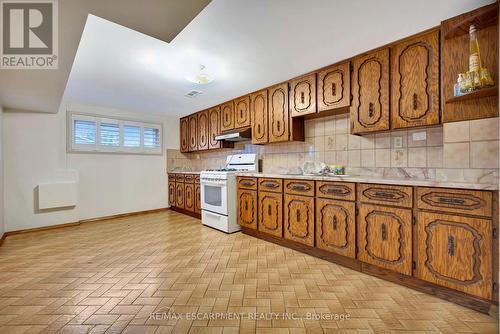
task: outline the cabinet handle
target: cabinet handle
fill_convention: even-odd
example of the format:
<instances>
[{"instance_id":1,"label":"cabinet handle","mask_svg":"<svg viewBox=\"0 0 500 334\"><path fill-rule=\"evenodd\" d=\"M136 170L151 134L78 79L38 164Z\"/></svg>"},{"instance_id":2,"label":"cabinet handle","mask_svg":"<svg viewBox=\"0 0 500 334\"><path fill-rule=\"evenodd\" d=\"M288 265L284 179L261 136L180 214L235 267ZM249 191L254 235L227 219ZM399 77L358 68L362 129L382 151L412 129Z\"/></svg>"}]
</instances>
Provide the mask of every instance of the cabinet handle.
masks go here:
<instances>
[{"instance_id":1,"label":"cabinet handle","mask_svg":"<svg viewBox=\"0 0 500 334\"><path fill-rule=\"evenodd\" d=\"M328 194L340 194L342 193L342 189L336 188L330 188L325 191Z\"/></svg>"},{"instance_id":2,"label":"cabinet handle","mask_svg":"<svg viewBox=\"0 0 500 334\"><path fill-rule=\"evenodd\" d=\"M463 199L456 198L452 198L440 197L438 201L441 203L457 205L461 205L465 204L465 200Z\"/></svg>"},{"instance_id":3,"label":"cabinet handle","mask_svg":"<svg viewBox=\"0 0 500 334\"><path fill-rule=\"evenodd\" d=\"M243 111L244 110L240 109L240 118L243 119Z\"/></svg>"},{"instance_id":4,"label":"cabinet handle","mask_svg":"<svg viewBox=\"0 0 500 334\"><path fill-rule=\"evenodd\" d=\"M382 191L377 191L376 193L375 191L375 196L389 199L392 199L396 196L392 193L390 193Z\"/></svg>"},{"instance_id":5,"label":"cabinet handle","mask_svg":"<svg viewBox=\"0 0 500 334\"><path fill-rule=\"evenodd\" d=\"M453 236L449 235L448 238L448 255L450 256L454 256L455 252L455 241Z\"/></svg>"},{"instance_id":6,"label":"cabinet handle","mask_svg":"<svg viewBox=\"0 0 500 334\"><path fill-rule=\"evenodd\" d=\"M281 122L277 121L277 130L279 133L280 129L280 123Z\"/></svg>"},{"instance_id":7,"label":"cabinet handle","mask_svg":"<svg viewBox=\"0 0 500 334\"><path fill-rule=\"evenodd\" d=\"M257 126L257 132L260 133L261 133L261 126L259 123Z\"/></svg>"},{"instance_id":8,"label":"cabinet handle","mask_svg":"<svg viewBox=\"0 0 500 334\"><path fill-rule=\"evenodd\" d=\"M245 201L245 211L248 211L248 201Z\"/></svg>"},{"instance_id":9,"label":"cabinet handle","mask_svg":"<svg viewBox=\"0 0 500 334\"><path fill-rule=\"evenodd\" d=\"M253 184L253 182L249 181L241 181L240 184L246 186L252 186Z\"/></svg>"},{"instance_id":10,"label":"cabinet handle","mask_svg":"<svg viewBox=\"0 0 500 334\"><path fill-rule=\"evenodd\" d=\"M335 96L336 94L336 83L332 83L332 95Z\"/></svg>"},{"instance_id":11,"label":"cabinet handle","mask_svg":"<svg viewBox=\"0 0 500 334\"><path fill-rule=\"evenodd\" d=\"M332 226L333 230L336 230L337 228L337 219L335 215L334 214L332 221Z\"/></svg>"},{"instance_id":12,"label":"cabinet handle","mask_svg":"<svg viewBox=\"0 0 500 334\"><path fill-rule=\"evenodd\" d=\"M293 185L290 187L292 190L301 191L306 191L307 189L308 188L304 185Z\"/></svg>"},{"instance_id":13,"label":"cabinet handle","mask_svg":"<svg viewBox=\"0 0 500 334\"><path fill-rule=\"evenodd\" d=\"M371 101L369 104L369 117L373 117L374 113L374 105Z\"/></svg>"},{"instance_id":14,"label":"cabinet handle","mask_svg":"<svg viewBox=\"0 0 500 334\"><path fill-rule=\"evenodd\" d=\"M301 92L301 104L304 104L305 102L305 96L304 92Z\"/></svg>"},{"instance_id":15,"label":"cabinet handle","mask_svg":"<svg viewBox=\"0 0 500 334\"><path fill-rule=\"evenodd\" d=\"M417 94L415 92L413 95L413 109L416 110L417 110L417 102L418 102L417 98Z\"/></svg>"},{"instance_id":16,"label":"cabinet handle","mask_svg":"<svg viewBox=\"0 0 500 334\"><path fill-rule=\"evenodd\" d=\"M381 237L382 241L385 241L387 237L386 234L386 226L387 225L383 224L381 226Z\"/></svg>"},{"instance_id":17,"label":"cabinet handle","mask_svg":"<svg viewBox=\"0 0 500 334\"><path fill-rule=\"evenodd\" d=\"M262 187L263 186L267 188L273 188L273 189L278 187L278 184L270 182L264 182L266 183L262 183Z\"/></svg>"},{"instance_id":18,"label":"cabinet handle","mask_svg":"<svg viewBox=\"0 0 500 334\"><path fill-rule=\"evenodd\" d=\"M268 206L268 216L271 216L272 212L272 208L270 204Z\"/></svg>"},{"instance_id":19,"label":"cabinet handle","mask_svg":"<svg viewBox=\"0 0 500 334\"><path fill-rule=\"evenodd\" d=\"M301 218L300 210L297 210L296 213L296 218L297 222L300 222Z\"/></svg>"}]
</instances>

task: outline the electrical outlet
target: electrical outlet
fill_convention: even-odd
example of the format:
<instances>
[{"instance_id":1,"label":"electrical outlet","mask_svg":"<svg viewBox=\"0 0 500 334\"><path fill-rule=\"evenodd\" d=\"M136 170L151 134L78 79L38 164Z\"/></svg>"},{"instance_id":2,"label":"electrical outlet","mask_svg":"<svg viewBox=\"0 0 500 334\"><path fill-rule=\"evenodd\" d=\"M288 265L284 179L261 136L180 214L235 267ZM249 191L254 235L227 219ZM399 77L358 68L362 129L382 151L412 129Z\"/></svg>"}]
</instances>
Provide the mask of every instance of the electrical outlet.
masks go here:
<instances>
[{"instance_id":1,"label":"electrical outlet","mask_svg":"<svg viewBox=\"0 0 500 334\"><path fill-rule=\"evenodd\" d=\"M426 140L426 132L424 131L422 132L417 132L413 133L412 137L413 141L422 141Z\"/></svg>"},{"instance_id":2,"label":"electrical outlet","mask_svg":"<svg viewBox=\"0 0 500 334\"><path fill-rule=\"evenodd\" d=\"M400 137L395 137L393 138L394 148L402 148L403 146L403 137L399 136Z\"/></svg>"}]
</instances>

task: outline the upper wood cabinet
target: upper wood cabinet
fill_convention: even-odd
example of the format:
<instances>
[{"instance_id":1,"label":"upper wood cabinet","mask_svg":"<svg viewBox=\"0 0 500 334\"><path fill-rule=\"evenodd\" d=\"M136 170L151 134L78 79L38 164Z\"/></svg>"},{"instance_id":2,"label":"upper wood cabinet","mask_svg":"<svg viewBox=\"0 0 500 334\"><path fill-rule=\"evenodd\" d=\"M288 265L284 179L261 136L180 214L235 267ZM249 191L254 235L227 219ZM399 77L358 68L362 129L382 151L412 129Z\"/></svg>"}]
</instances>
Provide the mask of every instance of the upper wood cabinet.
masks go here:
<instances>
[{"instance_id":1,"label":"upper wood cabinet","mask_svg":"<svg viewBox=\"0 0 500 334\"><path fill-rule=\"evenodd\" d=\"M268 91L269 90L265 89L258 92L254 93L250 95L250 113L252 116L252 144L263 144L268 142Z\"/></svg>"},{"instance_id":2,"label":"upper wood cabinet","mask_svg":"<svg viewBox=\"0 0 500 334\"><path fill-rule=\"evenodd\" d=\"M318 112L342 108L350 106L350 97L351 93L350 86L350 62L347 62L331 66L318 72L317 77L318 84L317 85L317 106Z\"/></svg>"},{"instance_id":3,"label":"upper wood cabinet","mask_svg":"<svg viewBox=\"0 0 500 334\"><path fill-rule=\"evenodd\" d=\"M184 153L189 151L189 122L187 117L180 119L180 151Z\"/></svg>"},{"instance_id":4,"label":"upper wood cabinet","mask_svg":"<svg viewBox=\"0 0 500 334\"><path fill-rule=\"evenodd\" d=\"M243 97L239 98L234 101L234 124L235 122L234 128L240 128L249 127L251 124L250 101L250 96L248 95Z\"/></svg>"},{"instance_id":5,"label":"upper wood cabinet","mask_svg":"<svg viewBox=\"0 0 500 334\"><path fill-rule=\"evenodd\" d=\"M397 44L391 47L391 124L392 129L439 124L439 43L439 31L435 30L429 33Z\"/></svg>"},{"instance_id":6,"label":"upper wood cabinet","mask_svg":"<svg viewBox=\"0 0 500 334\"><path fill-rule=\"evenodd\" d=\"M214 138L220 134L220 109L219 107L215 107L210 109L209 108L208 114L209 126L209 130L208 143L209 149L215 149L220 147L220 142L216 140Z\"/></svg>"},{"instance_id":7,"label":"upper wood cabinet","mask_svg":"<svg viewBox=\"0 0 500 334\"><path fill-rule=\"evenodd\" d=\"M291 117L298 117L314 113L317 111L316 106L316 72L290 81L290 85L289 104Z\"/></svg>"},{"instance_id":8,"label":"upper wood cabinet","mask_svg":"<svg viewBox=\"0 0 500 334\"><path fill-rule=\"evenodd\" d=\"M352 134L358 134L376 131L389 130L389 49L387 48L361 56L355 58L353 62L352 86L353 98L350 116Z\"/></svg>"},{"instance_id":9,"label":"upper wood cabinet","mask_svg":"<svg viewBox=\"0 0 500 334\"><path fill-rule=\"evenodd\" d=\"M284 212L284 237L289 240L301 243L310 246L314 246L314 197L301 196L285 194Z\"/></svg>"},{"instance_id":10,"label":"upper wood cabinet","mask_svg":"<svg viewBox=\"0 0 500 334\"><path fill-rule=\"evenodd\" d=\"M198 150L204 150L209 149L209 127L208 110L206 110L198 113L198 117L197 121L198 123L197 134L198 146Z\"/></svg>"},{"instance_id":11,"label":"upper wood cabinet","mask_svg":"<svg viewBox=\"0 0 500 334\"><path fill-rule=\"evenodd\" d=\"M289 121L288 98L288 83L272 86L269 90L269 99L268 103L269 121L268 120L269 128L269 143L289 141Z\"/></svg>"},{"instance_id":12,"label":"upper wood cabinet","mask_svg":"<svg viewBox=\"0 0 500 334\"><path fill-rule=\"evenodd\" d=\"M189 116L189 151L195 151L198 149L198 145L197 132L198 132L197 125L197 118L198 120L197 114L194 114Z\"/></svg>"},{"instance_id":13,"label":"upper wood cabinet","mask_svg":"<svg viewBox=\"0 0 500 334\"><path fill-rule=\"evenodd\" d=\"M235 122L234 107L234 103L235 102L231 101L221 105L220 109L221 117L221 132L232 130L235 128Z\"/></svg>"}]
</instances>

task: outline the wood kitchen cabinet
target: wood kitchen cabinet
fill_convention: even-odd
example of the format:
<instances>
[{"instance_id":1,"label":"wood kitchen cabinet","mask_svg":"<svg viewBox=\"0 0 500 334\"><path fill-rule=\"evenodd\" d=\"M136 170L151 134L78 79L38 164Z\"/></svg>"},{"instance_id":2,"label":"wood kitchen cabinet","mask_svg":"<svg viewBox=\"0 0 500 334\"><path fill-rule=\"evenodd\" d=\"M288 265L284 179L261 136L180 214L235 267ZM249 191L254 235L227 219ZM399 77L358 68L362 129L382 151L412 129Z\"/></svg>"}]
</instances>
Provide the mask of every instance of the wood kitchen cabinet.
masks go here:
<instances>
[{"instance_id":1,"label":"wood kitchen cabinet","mask_svg":"<svg viewBox=\"0 0 500 334\"><path fill-rule=\"evenodd\" d=\"M197 126L198 124L197 131L197 149L200 150L205 150L209 149L209 119L208 110L200 111L197 115Z\"/></svg>"},{"instance_id":2,"label":"wood kitchen cabinet","mask_svg":"<svg viewBox=\"0 0 500 334\"><path fill-rule=\"evenodd\" d=\"M314 245L314 197L285 194L284 207L284 238L293 241L313 247Z\"/></svg>"},{"instance_id":3,"label":"wood kitchen cabinet","mask_svg":"<svg viewBox=\"0 0 500 334\"><path fill-rule=\"evenodd\" d=\"M281 192L275 193L277 192L259 191L258 194L259 209L258 214L258 230L265 233L281 238L283 235L283 196Z\"/></svg>"},{"instance_id":4,"label":"wood kitchen cabinet","mask_svg":"<svg viewBox=\"0 0 500 334\"><path fill-rule=\"evenodd\" d=\"M197 114L192 114L194 115L189 116L188 121L189 119L189 151L195 151L198 149L198 145L197 132L198 132L197 125L197 118L198 120Z\"/></svg>"},{"instance_id":5,"label":"wood kitchen cabinet","mask_svg":"<svg viewBox=\"0 0 500 334\"><path fill-rule=\"evenodd\" d=\"M174 177L169 174L168 181L168 202L170 207L172 207L176 205L176 192L175 177Z\"/></svg>"},{"instance_id":6,"label":"wood kitchen cabinet","mask_svg":"<svg viewBox=\"0 0 500 334\"><path fill-rule=\"evenodd\" d=\"M250 95L238 98L234 102L234 128L241 128L250 127L251 123L250 102Z\"/></svg>"},{"instance_id":7,"label":"wood kitchen cabinet","mask_svg":"<svg viewBox=\"0 0 500 334\"><path fill-rule=\"evenodd\" d=\"M222 104L220 108L221 118L221 129L220 127L221 132L229 131L234 129L235 127L234 103L233 101L229 101L229 102Z\"/></svg>"},{"instance_id":8,"label":"wood kitchen cabinet","mask_svg":"<svg viewBox=\"0 0 500 334\"><path fill-rule=\"evenodd\" d=\"M416 276L424 280L480 297L488 299L492 299L492 260L491 256L492 238L492 221L487 219L463 217L446 214L423 212L419 212L417 218L417 238L418 242L417 253Z\"/></svg>"},{"instance_id":9,"label":"wood kitchen cabinet","mask_svg":"<svg viewBox=\"0 0 500 334\"><path fill-rule=\"evenodd\" d=\"M201 187L198 180L198 183L195 184L195 213L200 214L202 209L201 206Z\"/></svg>"},{"instance_id":10,"label":"wood kitchen cabinet","mask_svg":"<svg viewBox=\"0 0 500 334\"><path fill-rule=\"evenodd\" d=\"M195 185L192 183L185 183L184 188L184 208L189 211L194 213L195 209Z\"/></svg>"},{"instance_id":11,"label":"wood kitchen cabinet","mask_svg":"<svg viewBox=\"0 0 500 334\"><path fill-rule=\"evenodd\" d=\"M391 129L431 125L436 125L440 123L439 72L439 30L435 30L429 33L401 42L391 47Z\"/></svg>"},{"instance_id":12,"label":"wood kitchen cabinet","mask_svg":"<svg viewBox=\"0 0 500 334\"><path fill-rule=\"evenodd\" d=\"M353 99L350 113L351 129L351 134L358 134L367 133L375 131L389 130L389 112L390 108L389 93L389 49L385 48L362 56L356 57L353 61L352 86Z\"/></svg>"},{"instance_id":13,"label":"wood kitchen cabinet","mask_svg":"<svg viewBox=\"0 0 500 334\"><path fill-rule=\"evenodd\" d=\"M304 116L310 114L316 113L316 73L315 73L297 78L290 81L289 105L291 117L297 117Z\"/></svg>"},{"instance_id":14,"label":"wood kitchen cabinet","mask_svg":"<svg viewBox=\"0 0 500 334\"><path fill-rule=\"evenodd\" d=\"M350 97L351 93L350 70L350 62L346 62L331 66L318 72L317 77L317 108L319 112L349 107L351 101Z\"/></svg>"},{"instance_id":15,"label":"wood kitchen cabinet","mask_svg":"<svg viewBox=\"0 0 500 334\"><path fill-rule=\"evenodd\" d=\"M185 207L184 187L184 183L177 183L176 181L176 205L174 205L178 208L184 209Z\"/></svg>"},{"instance_id":16,"label":"wood kitchen cabinet","mask_svg":"<svg viewBox=\"0 0 500 334\"><path fill-rule=\"evenodd\" d=\"M258 210L257 199L257 191L238 188L237 195L237 221L240 226L249 228L257 230L257 214Z\"/></svg>"},{"instance_id":17,"label":"wood kitchen cabinet","mask_svg":"<svg viewBox=\"0 0 500 334\"><path fill-rule=\"evenodd\" d=\"M189 124L188 117L186 117L180 119L180 151L183 153L189 152Z\"/></svg>"},{"instance_id":18,"label":"wood kitchen cabinet","mask_svg":"<svg viewBox=\"0 0 500 334\"><path fill-rule=\"evenodd\" d=\"M201 197L200 178L198 174L182 173L169 173L168 176L169 181L168 184L168 194L169 198L168 200L170 208L175 211L192 216L196 218L201 218L200 214L201 212Z\"/></svg>"},{"instance_id":19,"label":"wood kitchen cabinet","mask_svg":"<svg viewBox=\"0 0 500 334\"><path fill-rule=\"evenodd\" d=\"M234 142L219 141L214 138L221 134L221 124L220 111L220 107L217 106L208 110L208 150L223 148L234 148Z\"/></svg>"},{"instance_id":20,"label":"wood kitchen cabinet","mask_svg":"<svg viewBox=\"0 0 500 334\"><path fill-rule=\"evenodd\" d=\"M316 247L321 249L348 257L355 258L356 254L355 215L355 203L321 198L316 198Z\"/></svg>"},{"instance_id":21,"label":"wood kitchen cabinet","mask_svg":"<svg viewBox=\"0 0 500 334\"><path fill-rule=\"evenodd\" d=\"M357 227L358 238L357 242L358 246L358 260L407 275L412 275L412 211L408 209L361 204L359 207L359 213Z\"/></svg>"},{"instance_id":22,"label":"wood kitchen cabinet","mask_svg":"<svg viewBox=\"0 0 500 334\"><path fill-rule=\"evenodd\" d=\"M252 116L252 144L264 144L268 142L268 91L269 90L265 89L258 92L254 93L250 95L250 113Z\"/></svg>"},{"instance_id":23,"label":"wood kitchen cabinet","mask_svg":"<svg viewBox=\"0 0 500 334\"><path fill-rule=\"evenodd\" d=\"M288 83L284 83L268 88L268 143L292 141L304 141L304 126L303 119L293 119L290 117L288 103Z\"/></svg>"}]
</instances>

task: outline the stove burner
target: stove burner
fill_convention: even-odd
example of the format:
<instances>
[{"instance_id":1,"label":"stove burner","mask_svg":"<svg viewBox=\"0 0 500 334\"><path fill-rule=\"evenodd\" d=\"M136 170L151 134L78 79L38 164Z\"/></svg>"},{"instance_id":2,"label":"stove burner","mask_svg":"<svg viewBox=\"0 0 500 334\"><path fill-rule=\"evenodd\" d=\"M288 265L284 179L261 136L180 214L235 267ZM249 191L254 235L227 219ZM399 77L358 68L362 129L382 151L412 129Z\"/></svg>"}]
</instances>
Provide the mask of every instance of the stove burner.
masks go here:
<instances>
[{"instance_id":1,"label":"stove burner","mask_svg":"<svg viewBox=\"0 0 500 334\"><path fill-rule=\"evenodd\" d=\"M212 172L214 171L217 172L230 172L237 171L237 169L233 168L223 168L219 169L208 169L204 171Z\"/></svg>"}]
</instances>

